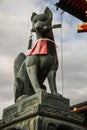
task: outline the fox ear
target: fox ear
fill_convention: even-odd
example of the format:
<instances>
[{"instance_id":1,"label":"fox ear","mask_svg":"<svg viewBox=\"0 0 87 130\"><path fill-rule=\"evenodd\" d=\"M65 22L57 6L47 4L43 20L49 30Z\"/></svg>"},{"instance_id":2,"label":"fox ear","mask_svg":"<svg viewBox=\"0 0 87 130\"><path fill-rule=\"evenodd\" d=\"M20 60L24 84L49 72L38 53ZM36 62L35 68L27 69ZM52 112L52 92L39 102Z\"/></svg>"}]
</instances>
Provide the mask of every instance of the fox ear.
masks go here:
<instances>
[{"instance_id":1,"label":"fox ear","mask_svg":"<svg viewBox=\"0 0 87 130\"><path fill-rule=\"evenodd\" d=\"M33 11L31 18L31 22L33 20L34 16L38 15L34 12Z\"/></svg>"},{"instance_id":2,"label":"fox ear","mask_svg":"<svg viewBox=\"0 0 87 130\"><path fill-rule=\"evenodd\" d=\"M44 12L50 19L51 17L51 21L53 17L52 14L52 12L51 11L47 6Z\"/></svg>"}]
</instances>

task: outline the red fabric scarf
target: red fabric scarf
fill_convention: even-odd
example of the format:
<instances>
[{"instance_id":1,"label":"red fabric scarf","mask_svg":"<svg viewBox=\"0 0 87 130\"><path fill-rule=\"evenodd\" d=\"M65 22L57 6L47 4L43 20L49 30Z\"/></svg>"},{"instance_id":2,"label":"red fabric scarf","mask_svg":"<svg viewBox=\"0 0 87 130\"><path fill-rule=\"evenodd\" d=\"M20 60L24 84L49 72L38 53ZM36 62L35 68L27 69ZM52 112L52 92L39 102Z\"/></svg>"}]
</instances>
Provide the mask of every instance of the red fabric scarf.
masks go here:
<instances>
[{"instance_id":1,"label":"red fabric scarf","mask_svg":"<svg viewBox=\"0 0 87 130\"><path fill-rule=\"evenodd\" d=\"M42 54L48 54L47 47L47 42L50 41L52 42L50 43L54 43L55 42L49 39L38 39L35 44L34 46L29 53L29 55Z\"/></svg>"}]
</instances>

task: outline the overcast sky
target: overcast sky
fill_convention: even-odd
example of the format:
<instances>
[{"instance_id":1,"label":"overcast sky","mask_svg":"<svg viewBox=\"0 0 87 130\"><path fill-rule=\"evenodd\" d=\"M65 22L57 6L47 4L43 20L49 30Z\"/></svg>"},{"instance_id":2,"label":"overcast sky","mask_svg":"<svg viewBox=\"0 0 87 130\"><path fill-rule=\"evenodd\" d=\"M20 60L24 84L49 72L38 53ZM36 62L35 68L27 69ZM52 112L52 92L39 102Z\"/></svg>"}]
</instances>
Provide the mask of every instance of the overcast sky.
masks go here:
<instances>
[{"instance_id":1,"label":"overcast sky","mask_svg":"<svg viewBox=\"0 0 87 130\"><path fill-rule=\"evenodd\" d=\"M25 53L27 55L28 51L27 49L31 26L31 18L32 12L41 13L43 13L45 8L48 6L51 10L53 13L53 24L56 24L61 23L61 11L60 9L57 11L55 6L53 5L58 1L56 0L47 0L49 1L43 0L0 0L0 119L2 114L3 109L13 104L14 102L14 78L13 63L16 56L21 52ZM87 33L77 33L77 24L82 24L82 21L81 21L67 13L63 13L62 18L62 35L63 55L63 96L70 99L70 105L82 102L87 100ZM61 29L55 29L54 32L55 39L57 47L57 51L59 59L59 68L57 72L57 80L56 78L58 92L62 95L62 81L61 76L62 78L61 61ZM35 35L34 38L35 40Z\"/></svg>"}]
</instances>

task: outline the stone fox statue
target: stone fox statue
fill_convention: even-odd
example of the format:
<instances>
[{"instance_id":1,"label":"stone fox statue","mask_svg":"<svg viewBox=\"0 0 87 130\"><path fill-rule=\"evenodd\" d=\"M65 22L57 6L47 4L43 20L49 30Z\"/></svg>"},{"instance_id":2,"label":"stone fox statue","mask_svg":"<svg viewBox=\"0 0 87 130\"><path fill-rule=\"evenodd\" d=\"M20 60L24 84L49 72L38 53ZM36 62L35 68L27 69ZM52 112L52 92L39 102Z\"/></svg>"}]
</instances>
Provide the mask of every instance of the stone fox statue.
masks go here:
<instances>
[{"instance_id":1,"label":"stone fox statue","mask_svg":"<svg viewBox=\"0 0 87 130\"><path fill-rule=\"evenodd\" d=\"M37 40L34 46L31 50L29 54L26 56L22 53L20 53L17 57L14 62L14 70L15 80L14 84L15 90L15 101L21 96L26 95L30 96L35 93L37 93L40 91L46 90L46 88L43 84L44 81L47 77L49 85L51 92L51 93L59 95L61 95L57 93L56 80L56 72L58 68L58 62L56 50L56 47L53 35L52 28L52 13L48 7L47 7L44 12L43 14L37 14L33 12L31 17L32 25L32 31L36 33Z\"/></svg>"}]
</instances>

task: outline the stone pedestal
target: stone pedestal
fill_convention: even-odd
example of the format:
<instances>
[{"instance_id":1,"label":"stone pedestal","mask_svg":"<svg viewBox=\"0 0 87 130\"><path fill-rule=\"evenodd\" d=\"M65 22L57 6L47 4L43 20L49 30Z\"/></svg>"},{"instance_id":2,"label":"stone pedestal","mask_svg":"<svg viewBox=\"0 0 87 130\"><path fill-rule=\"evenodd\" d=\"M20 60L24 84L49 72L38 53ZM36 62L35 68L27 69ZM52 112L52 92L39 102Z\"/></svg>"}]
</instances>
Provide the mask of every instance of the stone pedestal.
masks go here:
<instances>
[{"instance_id":1,"label":"stone pedestal","mask_svg":"<svg viewBox=\"0 0 87 130\"><path fill-rule=\"evenodd\" d=\"M69 100L65 98L56 96L56 95L45 93L47 92L41 92L39 93L27 98L25 98L21 100L15 104L5 109L4 108L2 120L0 122L0 130L86 130L87 128L85 128L85 120L84 116L74 113L70 112L69 107Z\"/></svg>"}]
</instances>

